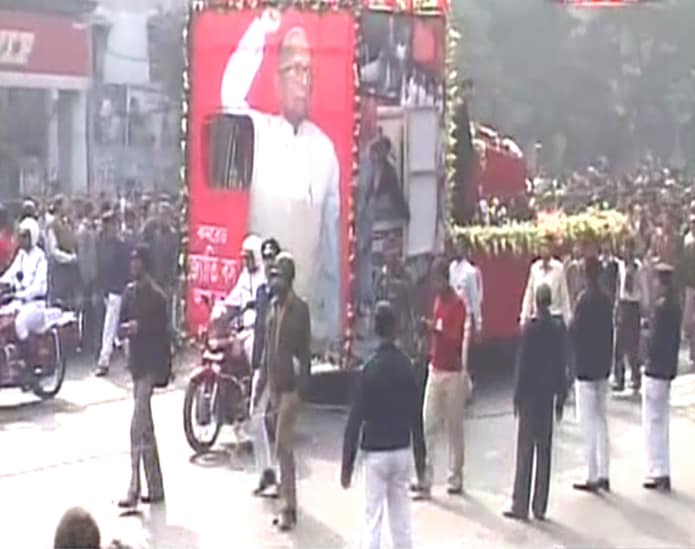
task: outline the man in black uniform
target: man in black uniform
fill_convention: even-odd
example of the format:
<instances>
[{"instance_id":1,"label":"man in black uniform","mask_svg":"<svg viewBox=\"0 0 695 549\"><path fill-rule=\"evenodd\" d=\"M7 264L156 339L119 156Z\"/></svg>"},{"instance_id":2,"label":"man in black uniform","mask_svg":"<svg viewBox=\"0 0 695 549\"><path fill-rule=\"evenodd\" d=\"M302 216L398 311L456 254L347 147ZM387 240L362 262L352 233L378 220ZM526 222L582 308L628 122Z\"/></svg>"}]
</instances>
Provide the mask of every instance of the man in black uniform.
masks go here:
<instances>
[{"instance_id":1,"label":"man in black uniform","mask_svg":"<svg viewBox=\"0 0 695 549\"><path fill-rule=\"evenodd\" d=\"M547 285L540 285L536 291L536 302L537 316L526 325L519 350L515 375L514 402L515 414L518 418L516 465L512 508L504 513L505 517L525 521L528 517L533 462L535 457L535 483L533 493L533 515L538 520L544 520L547 508L551 467L553 420L553 404L559 421L561 420L566 392L566 329L550 315L551 291Z\"/></svg>"}]
</instances>

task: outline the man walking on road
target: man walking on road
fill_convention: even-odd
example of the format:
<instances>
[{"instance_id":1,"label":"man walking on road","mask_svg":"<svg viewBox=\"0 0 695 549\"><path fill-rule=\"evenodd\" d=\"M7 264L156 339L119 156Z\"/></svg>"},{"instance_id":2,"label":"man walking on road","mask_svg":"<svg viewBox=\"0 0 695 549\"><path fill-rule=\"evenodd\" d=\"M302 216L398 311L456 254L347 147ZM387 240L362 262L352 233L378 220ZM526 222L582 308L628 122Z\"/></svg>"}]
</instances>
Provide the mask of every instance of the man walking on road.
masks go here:
<instances>
[{"instance_id":1,"label":"man walking on road","mask_svg":"<svg viewBox=\"0 0 695 549\"><path fill-rule=\"evenodd\" d=\"M388 302L379 302L376 307L373 327L380 341L378 349L364 367L360 375L353 405L347 423L344 436L341 481L342 486L346 489L350 486L358 444L365 453L365 480L366 502L363 546L369 549L378 549L381 544L381 526L384 513L384 504L387 503L393 546L402 549L413 547L408 487L411 461L410 443L419 410L416 384L413 367L410 361L395 345L397 319L393 309Z\"/></svg>"},{"instance_id":2,"label":"man walking on road","mask_svg":"<svg viewBox=\"0 0 695 549\"><path fill-rule=\"evenodd\" d=\"M673 267L663 263L656 266L657 299L650 330L648 357L643 383L642 402L642 420L645 437L647 456L647 479L644 484L645 488L667 491L671 490L669 437L670 419L670 389L672 380L676 377L677 373L681 333L681 313L673 282Z\"/></svg>"},{"instance_id":3,"label":"man walking on road","mask_svg":"<svg viewBox=\"0 0 695 549\"><path fill-rule=\"evenodd\" d=\"M271 412L275 417L275 437L276 453L280 468L280 494L283 509L273 523L282 531L292 530L297 522L296 477L293 441L295 426L301 407L301 399L307 397L311 363L311 328L309 308L293 291L293 282L295 278L295 262L289 253L280 253L270 272L270 282L273 299L267 322L265 353L259 381L256 390L254 406L258 406L265 387L269 383Z\"/></svg>"},{"instance_id":4,"label":"man walking on road","mask_svg":"<svg viewBox=\"0 0 695 549\"><path fill-rule=\"evenodd\" d=\"M566 392L566 331L557 319L553 318L550 311L552 299L551 289L546 284L536 287L535 295L537 316L525 326L517 358L514 392L514 408L518 421L515 479L511 509L503 513L505 517L525 521L528 517L533 467L535 457L535 476L532 507L534 516L537 520L545 520L548 501L551 466L553 419L553 404L558 420L561 420Z\"/></svg>"},{"instance_id":5,"label":"man walking on road","mask_svg":"<svg viewBox=\"0 0 695 549\"><path fill-rule=\"evenodd\" d=\"M104 376L108 374L110 364L117 333L123 293L128 281L128 254L125 243L120 239L117 216L112 212L102 215L102 236L98 249L98 272L99 290L104 299L105 307L105 315L103 325L101 349L99 355L96 373L97 376Z\"/></svg>"},{"instance_id":6,"label":"man walking on road","mask_svg":"<svg viewBox=\"0 0 695 549\"><path fill-rule=\"evenodd\" d=\"M134 408L131 426L131 482L126 498L118 503L121 508L134 508L141 497L140 474L140 462L142 461L148 486L148 495L142 498L143 503L161 503L165 498L151 408L151 399L154 388L167 385L171 369L170 327L167 312L167 298L150 276L151 260L149 246L139 245L133 253L130 264L134 282L128 285L124 296L121 314L121 334L129 339L129 365L134 385Z\"/></svg>"},{"instance_id":7,"label":"man walking on road","mask_svg":"<svg viewBox=\"0 0 695 549\"><path fill-rule=\"evenodd\" d=\"M588 465L588 476L586 481L574 484L575 489L584 491L595 492L601 489L609 491L609 444L607 410L608 381L613 357L613 305L610 299L600 286L601 265L596 257L588 257L585 261L587 288L580 296L576 304L570 331L574 355L577 380L576 385L576 400L579 422L582 427Z\"/></svg>"},{"instance_id":8,"label":"man walking on road","mask_svg":"<svg viewBox=\"0 0 695 549\"><path fill-rule=\"evenodd\" d=\"M682 260L682 270L685 288L685 298L683 316L683 328L689 344L689 356L691 369L695 369L695 213L690 215L689 222L689 231L684 238Z\"/></svg>"},{"instance_id":9,"label":"man walking on road","mask_svg":"<svg viewBox=\"0 0 695 549\"><path fill-rule=\"evenodd\" d=\"M423 321L431 334L430 370L425 393L423 418L426 449L424 476L418 483L421 490L416 494L416 499L430 499L433 480L433 459L439 433L445 426L448 436L451 457L448 494L461 494L463 490L464 446L463 423L467 373L466 341L470 336L470 319L463 300L458 296L449 283L449 267L445 260L437 260L433 268L433 281L437 295L435 299L433 318Z\"/></svg>"},{"instance_id":10,"label":"man walking on road","mask_svg":"<svg viewBox=\"0 0 695 549\"><path fill-rule=\"evenodd\" d=\"M257 471L260 476L259 484L253 492L257 497L265 494L267 490L277 484L274 461L270 446L266 417L270 396L269 387L263 387L261 394L257 395L260 387L261 373L261 364L265 342L265 333L268 313L271 305L271 295L270 286L267 280L276 258L280 252L280 246L275 239L271 238L264 241L261 246L261 254L266 282L262 283L257 289L255 297L255 310L256 314L254 328L253 348L251 361L253 370L251 404L250 408L251 428L253 432L254 453Z\"/></svg>"}]
</instances>

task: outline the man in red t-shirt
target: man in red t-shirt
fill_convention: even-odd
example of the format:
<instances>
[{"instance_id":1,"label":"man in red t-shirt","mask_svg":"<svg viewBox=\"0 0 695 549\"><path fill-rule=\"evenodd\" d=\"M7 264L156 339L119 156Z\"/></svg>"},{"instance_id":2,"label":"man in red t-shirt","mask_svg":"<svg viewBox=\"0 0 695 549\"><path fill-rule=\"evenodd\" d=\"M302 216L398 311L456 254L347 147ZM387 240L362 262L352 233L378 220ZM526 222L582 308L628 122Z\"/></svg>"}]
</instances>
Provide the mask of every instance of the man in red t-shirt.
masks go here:
<instances>
[{"instance_id":1,"label":"man in red t-shirt","mask_svg":"<svg viewBox=\"0 0 695 549\"><path fill-rule=\"evenodd\" d=\"M15 245L13 237L13 231L9 216L7 211L3 205L0 205L0 274L10 265L14 257L15 251Z\"/></svg>"},{"instance_id":2,"label":"man in red t-shirt","mask_svg":"<svg viewBox=\"0 0 695 549\"><path fill-rule=\"evenodd\" d=\"M433 478L433 459L439 432L445 427L448 437L451 457L448 494L461 494L463 489L464 444L463 433L464 408L467 374L464 342L470 335L470 318L463 301L449 285L449 264L441 258L434 263L432 276L436 294L432 319L423 320L431 334L431 341L429 375L425 392L423 416L426 451L426 465L418 480L419 490L415 499L429 499Z\"/></svg>"}]
</instances>

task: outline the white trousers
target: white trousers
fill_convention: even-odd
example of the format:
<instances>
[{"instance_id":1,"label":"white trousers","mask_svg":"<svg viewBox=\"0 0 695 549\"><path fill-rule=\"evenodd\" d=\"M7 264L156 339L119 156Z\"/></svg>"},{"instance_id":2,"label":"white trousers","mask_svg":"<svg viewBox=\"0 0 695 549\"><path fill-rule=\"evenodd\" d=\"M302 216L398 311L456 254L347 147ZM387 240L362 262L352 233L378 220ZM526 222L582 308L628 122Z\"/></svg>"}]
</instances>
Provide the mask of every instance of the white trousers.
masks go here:
<instances>
[{"instance_id":1,"label":"white trousers","mask_svg":"<svg viewBox=\"0 0 695 549\"><path fill-rule=\"evenodd\" d=\"M269 442L269 437L265 420L270 398L270 391L267 383L261 395L257 406L254 406L260 378L260 369L256 369L253 374L250 410L250 428L253 441L253 445L256 468L259 474L263 474L264 471L268 469L275 470L275 465Z\"/></svg>"},{"instance_id":2,"label":"white trousers","mask_svg":"<svg viewBox=\"0 0 695 549\"><path fill-rule=\"evenodd\" d=\"M110 363L114 345L116 338L119 325L122 298L120 295L109 293L105 300L105 315L102 336L102 345L98 361L99 367L108 367Z\"/></svg>"},{"instance_id":3,"label":"white trousers","mask_svg":"<svg viewBox=\"0 0 695 549\"><path fill-rule=\"evenodd\" d=\"M588 482L595 482L599 479L609 479L609 436L608 431L607 408L608 380L590 381L577 381L576 383L576 400L577 414L583 433L586 456L588 467Z\"/></svg>"},{"instance_id":4,"label":"white trousers","mask_svg":"<svg viewBox=\"0 0 695 549\"><path fill-rule=\"evenodd\" d=\"M434 458L442 430L447 433L449 452L449 474L448 483L451 488L461 489L463 481L464 453L464 413L467 376L462 372L449 372L435 370L430 366L423 407L423 425L426 449L426 462L423 483L425 487L431 487L434 479Z\"/></svg>"},{"instance_id":5,"label":"white trousers","mask_svg":"<svg viewBox=\"0 0 695 549\"><path fill-rule=\"evenodd\" d=\"M20 341L26 340L31 333L37 333L43 329L45 317L45 303L42 301L35 301L22 304L16 303L17 314L15 318L15 330L17 337ZM12 307L14 303L9 306Z\"/></svg>"},{"instance_id":6,"label":"white trousers","mask_svg":"<svg viewBox=\"0 0 695 549\"><path fill-rule=\"evenodd\" d=\"M663 380L644 375L643 379L642 400L642 421L645 439L647 476L651 478L670 477L669 423L670 419L670 380Z\"/></svg>"},{"instance_id":7,"label":"white trousers","mask_svg":"<svg viewBox=\"0 0 695 549\"><path fill-rule=\"evenodd\" d=\"M409 488L412 453L410 448L398 450L377 452L366 452L364 462L366 506L363 539L363 548L368 549L379 549L381 542L381 529L385 505L387 504L392 541L394 549L409 549L413 547L412 536Z\"/></svg>"}]
</instances>

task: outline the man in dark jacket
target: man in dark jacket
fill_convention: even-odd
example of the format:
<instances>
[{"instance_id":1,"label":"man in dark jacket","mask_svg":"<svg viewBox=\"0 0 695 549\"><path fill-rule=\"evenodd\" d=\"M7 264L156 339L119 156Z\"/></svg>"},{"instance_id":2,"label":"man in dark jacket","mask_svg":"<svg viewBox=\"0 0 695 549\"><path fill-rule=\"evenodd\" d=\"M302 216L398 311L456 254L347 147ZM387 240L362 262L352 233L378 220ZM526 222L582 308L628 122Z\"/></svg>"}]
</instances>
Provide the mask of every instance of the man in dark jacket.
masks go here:
<instances>
[{"instance_id":1,"label":"man in dark jacket","mask_svg":"<svg viewBox=\"0 0 695 549\"><path fill-rule=\"evenodd\" d=\"M673 267L667 264L656 265L657 292L658 296L650 328L648 355L643 384L642 418L647 450L647 479L644 484L645 489L671 490L669 442L670 404L670 389L672 380L676 377L677 373L681 333L681 311L673 284Z\"/></svg>"},{"instance_id":2,"label":"man in dark jacket","mask_svg":"<svg viewBox=\"0 0 695 549\"><path fill-rule=\"evenodd\" d=\"M126 246L119 236L117 216L112 211L102 215L102 236L99 243L97 253L97 265L99 292L103 298L105 306L105 312L102 335L101 349L98 360L96 376L107 376L117 334L123 293L127 284L129 272L128 266L129 258Z\"/></svg>"},{"instance_id":3,"label":"man in dark jacket","mask_svg":"<svg viewBox=\"0 0 695 549\"><path fill-rule=\"evenodd\" d=\"M132 508L136 506L141 497L140 474L140 462L142 461L148 486L148 496L142 497L143 503L161 503L164 499L164 491L152 416L151 399L154 387L164 385L170 371L170 346L166 296L149 275L151 262L149 247L140 244L133 253L130 263L133 282L128 285L124 295L120 327L121 335L129 338L129 366L134 384L134 408L131 426L131 482L126 498L119 503L119 507Z\"/></svg>"},{"instance_id":4,"label":"man in dark jacket","mask_svg":"<svg viewBox=\"0 0 695 549\"><path fill-rule=\"evenodd\" d=\"M275 419L275 439L276 453L280 468L280 495L283 506L280 515L274 522L282 532L293 529L297 521L296 479L293 442L294 430L301 406L301 400L308 392L311 362L311 325L308 305L294 293L295 261L289 253L280 253L270 272L270 284L273 297L266 326L265 349L254 405L258 405L267 383L270 390L270 406Z\"/></svg>"},{"instance_id":5,"label":"man in dark jacket","mask_svg":"<svg viewBox=\"0 0 695 549\"><path fill-rule=\"evenodd\" d=\"M613 356L613 304L600 285L601 264L594 256L585 259L586 290L580 296L575 306L570 332L575 360L576 381L576 399L579 422L582 427L588 465L588 476L586 481L574 484L574 489L595 492L599 489L610 490L609 477L609 445L607 411L608 380L610 375Z\"/></svg>"},{"instance_id":6,"label":"man in dark jacket","mask_svg":"<svg viewBox=\"0 0 695 549\"><path fill-rule=\"evenodd\" d=\"M505 517L525 521L528 517L533 462L535 456L535 483L533 493L533 514L536 519L544 521L547 508L551 467L553 420L553 405L559 421L562 416L566 390L566 331L557 320L553 319L549 310L552 298L551 291L547 285L540 285L535 292L537 316L525 326L517 359L514 393L514 407L518 422L516 464L512 508L504 513Z\"/></svg>"},{"instance_id":7,"label":"man in dark jacket","mask_svg":"<svg viewBox=\"0 0 695 549\"><path fill-rule=\"evenodd\" d=\"M413 367L410 360L395 346L396 316L392 307L388 302L379 302L375 308L374 329L381 342L375 354L366 362L359 378L354 402L347 423L344 436L341 481L342 486L346 489L350 486L358 444L365 453L364 463L366 491L365 525L364 532L368 539L363 540L365 547L380 548L381 531L384 503L388 505L392 541L395 547L406 549L412 547L412 536L408 484L412 458L410 450L411 438L419 413L418 393Z\"/></svg>"},{"instance_id":8,"label":"man in dark jacket","mask_svg":"<svg viewBox=\"0 0 695 549\"><path fill-rule=\"evenodd\" d=\"M254 444L254 453L257 471L260 476L259 483L253 494L260 497L265 494L266 490L277 484L273 455L271 451L266 417L270 395L267 385L257 397L261 376L261 363L263 351L265 344L265 334L267 318L271 303L270 283L265 282L257 289L255 299L255 309L256 315L254 327L254 336L252 358L253 377L250 413ZM271 238L264 241L261 246L261 254L266 277L270 276L270 271L280 250L279 243L275 239Z\"/></svg>"}]
</instances>

